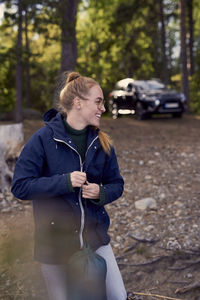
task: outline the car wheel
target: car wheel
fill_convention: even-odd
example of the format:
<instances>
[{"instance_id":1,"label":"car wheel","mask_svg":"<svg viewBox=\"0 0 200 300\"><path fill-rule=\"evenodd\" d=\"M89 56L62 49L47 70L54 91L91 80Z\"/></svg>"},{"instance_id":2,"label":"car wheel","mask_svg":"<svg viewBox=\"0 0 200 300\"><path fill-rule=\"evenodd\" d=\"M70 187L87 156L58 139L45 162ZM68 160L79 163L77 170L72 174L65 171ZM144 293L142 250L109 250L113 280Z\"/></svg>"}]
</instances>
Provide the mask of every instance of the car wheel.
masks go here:
<instances>
[{"instance_id":1,"label":"car wheel","mask_svg":"<svg viewBox=\"0 0 200 300\"><path fill-rule=\"evenodd\" d=\"M143 104L142 103L138 101L139 102L136 102L135 112L136 114L137 119L142 120L144 120L148 118L148 114L147 114L145 109L144 108Z\"/></svg>"},{"instance_id":2,"label":"car wheel","mask_svg":"<svg viewBox=\"0 0 200 300\"><path fill-rule=\"evenodd\" d=\"M182 112L177 112L179 113L173 113L173 118L181 118L182 116Z\"/></svg>"}]
</instances>

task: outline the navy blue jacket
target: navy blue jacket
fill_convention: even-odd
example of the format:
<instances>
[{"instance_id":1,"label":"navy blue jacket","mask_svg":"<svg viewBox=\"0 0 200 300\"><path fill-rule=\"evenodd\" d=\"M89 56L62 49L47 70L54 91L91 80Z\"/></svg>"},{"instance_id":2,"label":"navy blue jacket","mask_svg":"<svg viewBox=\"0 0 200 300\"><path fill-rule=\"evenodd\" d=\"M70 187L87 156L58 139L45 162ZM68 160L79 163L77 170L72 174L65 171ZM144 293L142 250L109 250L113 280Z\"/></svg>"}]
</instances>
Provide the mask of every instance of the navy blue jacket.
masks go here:
<instances>
[{"instance_id":1,"label":"navy blue jacket","mask_svg":"<svg viewBox=\"0 0 200 300\"><path fill-rule=\"evenodd\" d=\"M30 139L24 147L16 164L13 180L12 189L12 193L18 198L24 200L33 200L33 205L35 224L35 259L44 263L57 264L67 262L68 257L83 246L83 242L87 242L95 250L99 247L109 243L110 239L108 232L110 221L104 205L110 203L120 197L123 191L124 182L120 174L114 149L112 147L110 156L105 153L100 144L98 136L98 131L90 127L88 135L86 157L83 163L80 157L73 142L66 132L63 122L61 114L52 110L46 114L44 118L46 125L37 131ZM106 201L103 205L82 198L80 188L75 188L75 192L68 191L66 174L75 171L82 171L86 172L88 181L92 183L102 184L105 191Z\"/></svg>"}]
</instances>

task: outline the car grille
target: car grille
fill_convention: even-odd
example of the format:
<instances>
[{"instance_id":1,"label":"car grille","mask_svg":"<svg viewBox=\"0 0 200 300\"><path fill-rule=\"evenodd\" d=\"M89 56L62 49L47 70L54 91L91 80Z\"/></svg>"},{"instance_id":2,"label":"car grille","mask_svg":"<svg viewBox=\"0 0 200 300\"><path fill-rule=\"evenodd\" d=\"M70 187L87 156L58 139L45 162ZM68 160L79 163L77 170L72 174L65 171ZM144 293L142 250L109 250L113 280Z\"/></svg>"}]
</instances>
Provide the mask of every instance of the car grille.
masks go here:
<instances>
[{"instance_id":1,"label":"car grille","mask_svg":"<svg viewBox=\"0 0 200 300\"><path fill-rule=\"evenodd\" d=\"M171 98L161 98L160 100L162 104L167 103L179 103L179 99Z\"/></svg>"}]
</instances>

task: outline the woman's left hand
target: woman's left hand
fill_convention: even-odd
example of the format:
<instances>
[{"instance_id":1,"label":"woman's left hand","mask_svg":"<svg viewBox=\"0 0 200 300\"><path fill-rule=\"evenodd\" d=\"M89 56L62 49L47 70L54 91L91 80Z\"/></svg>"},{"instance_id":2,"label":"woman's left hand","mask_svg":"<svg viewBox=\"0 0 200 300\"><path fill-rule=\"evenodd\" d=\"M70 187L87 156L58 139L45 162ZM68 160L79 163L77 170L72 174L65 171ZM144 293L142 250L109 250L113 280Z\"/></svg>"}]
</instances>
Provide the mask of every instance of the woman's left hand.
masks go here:
<instances>
[{"instance_id":1,"label":"woman's left hand","mask_svg":"<svg viewBox=\"0 0 200 300\"><path fill-rule=\"evenodd\" d=\"M87 181L86 180L86 185L85 183L82 187L82 196L83 198L94 199L99 199L100 197L100 190L99 185L94 183L90 183Z\"/></svg>"}]
</instances>

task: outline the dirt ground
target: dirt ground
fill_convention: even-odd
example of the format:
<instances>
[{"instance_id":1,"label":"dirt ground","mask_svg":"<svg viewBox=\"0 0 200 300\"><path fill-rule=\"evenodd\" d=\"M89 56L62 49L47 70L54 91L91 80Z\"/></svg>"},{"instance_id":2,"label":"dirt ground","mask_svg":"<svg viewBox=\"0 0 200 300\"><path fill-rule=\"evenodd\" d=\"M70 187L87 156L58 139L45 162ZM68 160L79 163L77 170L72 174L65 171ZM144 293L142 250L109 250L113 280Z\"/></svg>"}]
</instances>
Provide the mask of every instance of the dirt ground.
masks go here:
<instances>
[{"instance_id":1,"label":"dirt ground","mask_svg":"<svg viewBox=\"0 0 200 300\"><path fill-rule=\"evenodd\" d=\"M200 214L199 210L200 190L200 118L188 115L180 119L173 119L168 117L156 118L145 121L139 121L131 117L123 117L116 120L106 117L102 121L102 129L111 135L115 146L122 175L125 181L125 189L122 197L107 207L111 220L110 234L112 239L112 245L115 253L128 291L134 293L133 299L179 299L196 300L200 299ZM34 230L31 204L27 201L22 208L10 213L0 215L0 299L37 299L43 300L47 299L44 283L40 273L39 263L33 261L33 236ZM42 125L41 121L24 120L25 141L29 138L32 133ZM135 202L145 198L153 198L156 204L153 209L148 208L144 210L136 209Z\"/></svg>"}]
</instances>

